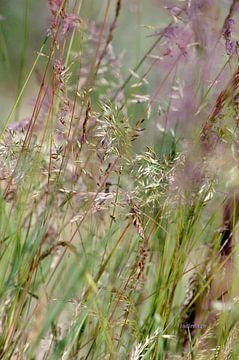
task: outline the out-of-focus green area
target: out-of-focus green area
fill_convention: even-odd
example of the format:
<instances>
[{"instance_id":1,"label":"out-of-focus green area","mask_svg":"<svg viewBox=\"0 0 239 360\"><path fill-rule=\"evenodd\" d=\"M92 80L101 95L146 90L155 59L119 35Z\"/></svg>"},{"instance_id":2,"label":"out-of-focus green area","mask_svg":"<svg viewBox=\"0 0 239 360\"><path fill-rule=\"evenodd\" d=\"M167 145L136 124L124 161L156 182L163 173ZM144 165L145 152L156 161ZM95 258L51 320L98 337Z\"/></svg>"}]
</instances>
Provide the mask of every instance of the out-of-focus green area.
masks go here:
<instances>
[{"instance_id":1,"label":"out-of-focus green area","mask_svg":"<svg viewBox=\"0 0 239 360\"><path fill-rule=\"evenodd\" d=\"M1 0L0 5L0 91L1 122L7 116L28 73L35 59L49 27L51 23L51 14L49 9L47 0L38 1L34 0ZM115 30L113 42L114 50L117 55L123 54L122 74L125 78L129 73L129 68L134 67L154 39L148 36L155 30L152 29L163 27L169 21L169 17L160 8L157 0L132 0L128 2L122 1L122 9L117 26ZM104 9L106 4L105 0L83 0L80 15L88 20L94 21L98 24L102 22ZM26 113L31 109L35 94L37 90L35 73L25 93L24 101L21 104L21 116L26 116ZM108 25L112 20L114 15L116 0L111 1L110 14L108 18ZM39 71L40 63L37 67Z\"/></svg>"},{"instance_id":2,"label":"out-of-focus green area","mask_svg":"<svg viewBox=\"0 0 239 360\"><path fill-rule=\"evenodd\" d=\"M17 0L8 1L2 0L0 3L0 13L1 17L0 26L0 95L1 117L4 117L0 121L4 120L4 118L9 112L10 108L14 102L21 86L37 54L37 52L44 38L49 21L49 14L47 1Z\"/></svg>"}]
</instances>

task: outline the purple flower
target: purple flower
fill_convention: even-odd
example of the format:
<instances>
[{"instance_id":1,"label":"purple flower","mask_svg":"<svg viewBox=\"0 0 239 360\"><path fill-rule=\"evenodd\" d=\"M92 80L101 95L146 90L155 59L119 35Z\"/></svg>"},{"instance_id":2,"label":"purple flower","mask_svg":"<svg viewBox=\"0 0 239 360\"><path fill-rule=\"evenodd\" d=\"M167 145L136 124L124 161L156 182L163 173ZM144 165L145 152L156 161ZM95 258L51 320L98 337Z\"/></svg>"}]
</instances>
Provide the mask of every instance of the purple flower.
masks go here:
<instances>
[{"instance_id":1,"label":"purple flower","mask_svg":"<svg viewBox=\"0 0 239 360\"><path fill-rule=\"evenodd\" d=\"M230 18L229 18L226 23L224 30L224 36L227 37L231 37L232 31L232 27L235 23L234 19Z\"/></svg>"},{"instance_id":2,"label":"purple flower","mask_svg":"<svg viewBox=\"0 0 239 360\"><path fill-rule=\"evenodd\" d=\"M167 26L162 32L161 30L161 34L165 36L166 37L171 39L176 37L177 35L178 30L179 30L177 25L170 25L172 26Z\"/></svg>"},{"instance_id":3,"label":"purple flower","mask_svg":"<svg viewBox=\"0 0 239 360\"><path fill-rule=\"evenodd\" d=\"M226 42L225 47L226 45L226 50L228 55L232 55L234 51L236 46L236 42L229 39L227 39Z\"/></svg>"},{"instance_id":4,"label":"purple flower","mask_svg":"<svg viewBox=\"0 0 239 360\"><path fill-rule=\"evenodd\" d=\"M236 45L235 41L232 41L231 36L232 38L232 28L235 23L234 19L230 18L229 18L226 23L225 25L223 34L226 41L225 45L227 54L230 55L234 52Z\"/></svg>"}]
</instances>

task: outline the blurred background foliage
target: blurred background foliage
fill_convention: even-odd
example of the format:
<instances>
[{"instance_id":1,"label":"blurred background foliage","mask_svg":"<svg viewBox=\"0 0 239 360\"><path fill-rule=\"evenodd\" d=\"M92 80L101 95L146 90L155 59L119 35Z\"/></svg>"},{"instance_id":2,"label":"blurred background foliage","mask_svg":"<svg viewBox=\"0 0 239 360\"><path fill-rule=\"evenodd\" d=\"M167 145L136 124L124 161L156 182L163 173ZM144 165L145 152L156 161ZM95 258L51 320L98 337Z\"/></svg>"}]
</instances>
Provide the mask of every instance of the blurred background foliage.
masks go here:
<instances>
[{"instance_id":1,"label":"blurred background foliage","mask_svg":"<svg viewBox=\"0 0 239 360\"><path fill-rule=\"evenodd\" d=\"M40 1L32 0L0 0L0 93L1 123L7 117L16 98L44 40L51 23L51 16L47 0ZM121 75L123 81L129 74L131 69L137 64L156 38L153 34L166 26L172 20L167 11L162 9L164 5L175 5L178 1L148 0L131 0L122 2L122 9L112 43L114 52L121 60ZM33 74L22 99L18 110L12 120L17 121L30 115L32 111L34 100L37 93L41 71L44 67L44 53ZM82 0L81 17L87 21L94 21L97 25L101 23L106 0ZM159 82L165 75L165 68L158 66L147 74L147 82L139 89L139 93L147 96L152 94L153 89L157 88ZM229 0L214 1L213 13L217 14L219 25L231 5ZM128 113L129 119L137 119L145 108L143 104L128 104ZM155 124L159 119L156 106L152 111L153 124L149 136L155 131ZM150 62L146 60L138 71L140 76L148 70ZM108 24L112 21L115 9L116 1L112 1L110 9L111 13L108 19ZM129 90L132 96L133 89L125 88L126 96ZM160 49L156 47L154 54L159 55ZM166 107L166 103L160 104L160 100L156 103ZM139 88L134 88L136 93Z\"/></svg>"},{"instance_id":2,"label":"blurred background foliage","mask_svg":"<svg viewBox=\"0 0 239 360\"><path fill-rule=\"evenodd\" d=\"M0 91L1 95L0 99L1 115L6 117L33 62L49 28L51 16L48 6L48 0L39 1L33 0L0 0ZM122 11L114 37L113 44L115 53L123 56L122 69L122 74L124 77L129 74L129 68L132 68L140 59L152 42L152 38L148 36L155 27L165 27L170 17L159 8L156 0L132 0L123 3ZM105 0L89 0L83 1L81 13L82 18L100 23L102 19L103 10L106 4ZM33 100L32 96L35 91L36 76L33 77L31 87L28 86L26 97L28 101L24 101L24 107L31 105ZM112 2L111 11L113 16L115 2ZM26 112L24 108L21 113L25 116Z\"/></svg>"}]
</instances>

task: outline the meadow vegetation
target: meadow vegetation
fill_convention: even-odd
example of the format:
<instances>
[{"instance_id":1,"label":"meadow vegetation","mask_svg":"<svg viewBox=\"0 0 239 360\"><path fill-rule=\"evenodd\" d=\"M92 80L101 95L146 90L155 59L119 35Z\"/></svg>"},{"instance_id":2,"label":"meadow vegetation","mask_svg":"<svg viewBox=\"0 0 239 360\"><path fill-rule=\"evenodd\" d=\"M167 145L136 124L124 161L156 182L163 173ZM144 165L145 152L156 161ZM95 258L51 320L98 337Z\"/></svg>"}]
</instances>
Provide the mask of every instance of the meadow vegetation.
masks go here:
<instances>
[{"instance_id":1,"label":"meadow vegetation","mask_svg":"<svg viewBox=\"0 0 239 360\"><path fill-rule=\"evenodd\" d=\"M239 0L228 2L209 0L152 0L166 23L156 26L144 23L144 13L141 18L149 46L132 69L126 68L124 59L134 57L130 47L116 49L117 37L125 31L120 25L121 15L133 5L123 0L100 0L100 21L91 20L84 9L86 0L48 0L50 22L42 44L24 79L26 52L22 52L18 96L6 119L1 119L0 168L0 359L95 359L127 359L134 360L165 359L237 359L239 355L239 305L237 225L237 191L239 183L239 115L238 16ZM31 113L23 116L25 96L34 77L37 93ZM224 238L232 240L231 248L223 251ZM137 16L137 10L131 11L130 17ZM26 38L31 30L26 27Z\"/></svg>"}]
</instances>

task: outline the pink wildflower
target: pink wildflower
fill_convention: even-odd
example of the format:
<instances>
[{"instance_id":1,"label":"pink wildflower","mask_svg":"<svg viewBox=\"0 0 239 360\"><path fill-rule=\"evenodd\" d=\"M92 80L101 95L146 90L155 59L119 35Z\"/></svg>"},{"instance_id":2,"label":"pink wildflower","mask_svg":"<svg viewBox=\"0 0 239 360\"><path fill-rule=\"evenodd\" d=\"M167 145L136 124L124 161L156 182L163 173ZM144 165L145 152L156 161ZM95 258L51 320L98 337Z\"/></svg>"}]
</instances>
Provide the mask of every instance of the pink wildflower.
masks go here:
<instances>
[{"instance_id":1,"label":"pink wildflower","mask_svg":"<svg viewBox=\"0 0 239 360\"><path fill-rule=\"evenodd\" d=\"M62 31L63 35L64 35L71 30L81 21L80 17L74 14L73 14L66 16L63 20L63 27Z\"/></svg>"},{"instance_id":2,"label":"pink wildflower","mask_svg":"<svg viewBox=\"0 0 239 360\"><path fill-rule=\"evenodd\" d=\"M54 16L56 15L59 10L61 6L62 0L49 0L49 6L51 11Z\"/></svg>"}]
</instances>

